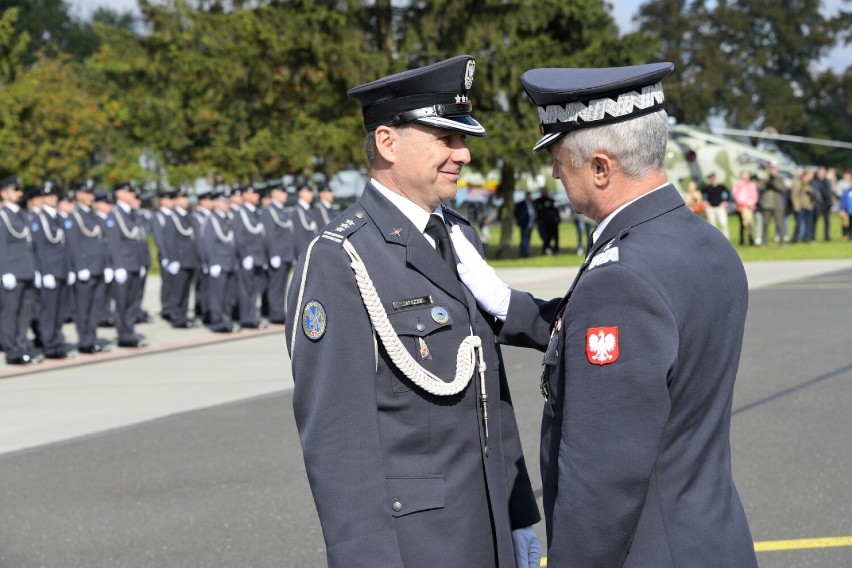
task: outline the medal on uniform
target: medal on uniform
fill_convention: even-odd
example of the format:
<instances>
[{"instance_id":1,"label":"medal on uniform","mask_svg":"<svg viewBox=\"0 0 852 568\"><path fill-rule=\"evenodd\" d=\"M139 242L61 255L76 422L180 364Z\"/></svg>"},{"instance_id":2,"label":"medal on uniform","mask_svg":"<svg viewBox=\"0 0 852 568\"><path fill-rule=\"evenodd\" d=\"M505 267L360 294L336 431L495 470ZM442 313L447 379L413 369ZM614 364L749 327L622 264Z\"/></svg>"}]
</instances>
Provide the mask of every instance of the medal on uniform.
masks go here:
<instances>
[{"instance_id":1,"label":"medal on uniform","mask_svg":"<svg viewBox=\"0 0 852 568\"><path fill-rule=\"evenodd\" d=\"M420 337L417 338L418 344L418 351L420 355L421 360L431 360L432 358L430 351L424 339Z\"/></svg>"},{"instance_id":2,"label":"medal on uniform","mask_svg":"<svg viewBox=\"0 0 852 568\"><path fill-rule=\"evenodd\" d=\"M434 322L441 325L446 324L449 320L449 315L446 309L439 306L432 308L431 312L431 316Z\"/></svg>"}]
</instances>

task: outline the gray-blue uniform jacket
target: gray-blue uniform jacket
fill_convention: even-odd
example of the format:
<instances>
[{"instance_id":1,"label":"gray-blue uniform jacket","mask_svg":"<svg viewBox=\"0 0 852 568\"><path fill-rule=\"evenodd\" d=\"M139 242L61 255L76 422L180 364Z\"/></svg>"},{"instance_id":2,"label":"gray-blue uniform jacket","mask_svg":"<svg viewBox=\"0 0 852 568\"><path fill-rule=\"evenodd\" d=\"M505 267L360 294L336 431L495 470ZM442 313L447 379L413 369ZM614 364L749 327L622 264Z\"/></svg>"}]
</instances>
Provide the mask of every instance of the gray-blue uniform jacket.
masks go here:
<instances>
[{"instance_id":1,"label":"gray-blue uniform jacket","mask_svg":"<svg viewBox=\"0 0 852 568\"><path fill-rule=\"evenodd\" d=\"M43 209L34 215L30 228L32 235L36 260L36 269L43 275L53 275L57 281L65 282L68 276L69 264L65 252L65 237L62 219L57 210L53 216Z\"/></svg>"},{"instance_id":2,"label":"gray-blue uniform jacket","mask_svg":"<svg viewBox=\"0 0 852 568\"><path fill-rule=\"evenodd\" d=\"M293 221L289 212L282 206L272 201L261 213L261 217L264 223L266 230L267 251L270 258L277 256L281 258L283 264L292 263L296 258L296 238Z\"/></svg>"},{"instance_id":3,"label":"gray-blue uniform jacket","mask_svg":"<svg viewBox=\"0 0 852 568\"><path fill-rule=\"evenodd\" d=\"M220 265L223 273L232 272L236 267L236 247L233 229L233 219L229 216L223 216L219 211L215 211L208 217L203 230L202 244L203 256L208 266Z\"/></svg>"},{"instance_id":4,"label":"gray-blue uniform jacket","mask_svg":"<svg viewBox=\"0 0 852 568\"><path fill-rule=\"evenodd\" d=\"M687 208L673 186L666 186L635 201L610 220L565 298L544 302L513 290L508 315L498 341L545 350L544 380L549 392L543 411L541 451L544 508L548 529L548 566L552 568L601 566L638 568L689 567L752 567L757 565L749 528L731 473L730 427L732 396L742 343L748 296L744 267L728 240Z\"/></svg>"},{"instance_id":5,"label":"gray-blue uniform jacket","mask_svg":"<svg viewBox=\"0 0 852 568\"><path fill-rule=\"evenodd\" d=\"M261 268L267 261L265 226L262 220L260 210L255 207L250 208L244 205L237 210L234 216L233 225L235 235L237 256L240 263L246 257L251 256L255 267Z\"/></svg>"},{"instance_id":6,"label":"gray-blue uniform jacket","mask_svg":"<svg viewBox=\"0 0 852 568\"><path fill-rule=\"evenodd\" d=\"M2 231L0 235L0 274L13 274L18 281L26 280L33 281L35 268L35 260L29 223L26 210L19 208L17 212L4 205L0 205L0 227Z\"/></svg>"},{"instance_id":7,"label":"gray-blue uniform jacket","mask_svg":"<svg viewBox=\"0 0 852 568\"><path fill-rule=\"evenodd\" d=\"M171 216L167 219L167 223L164 232L164 240L168 245L169 258L170 262L177 261L182 269L196 269L199 263L196 240L197 236L196 225L190 213L174 209Z\"/></svg>"},{"instance_id":8,"label":"gray-blue uniform jacket","mask_svg":"<svg viewBox=\"0 0 852 568\"><path fill-rule=\"evenodd\" d=\"M428 241L394 205L369 184L358 202L338 216L300 259L288 295L288 310L293 320L287 337L295 383L293 404L309 479L326 542L328 566L335 568L433 568L439 566L486 568L515 566L511 530L535 524L540 518L524 460L499 348L494 344L493 318L477 309L476 303ZM400 372L381 342L376 340L342 240L350 241L364 262L389 320L408 353L421 365L447 382L455 376L458 347L472 333L480 337L484 346L489 436L487 450L479 397L479 372L457 395L439 396L427 393ZM445 217L478 245L473 228L461 217L445 209Z\"/></svg>"},{"instance_id":9,"label":"gray-blue uniform jacket","mask_svg":"<svg viewBox=\"0 0 852 568\"><path fill-rule=\"evenodd\" d=\"M66 240L69 263L72 271L76 272L87 270L94 276L102 276L105 268L108 264L108 256L106 245L105 232L95 212L91 209L78 205L71 213L66 223Z\"/></svg>"},{"instance_id":10,"label":"gray-blue uniform jacket","mask_svg":"<svg viewBox=\"0 0 852 568\"><path fill-rule=\"evenodd\" d=\"M124 269L131 273L139 273L146 259L142 250L142 244L147 251L147 235L141 215L136 212L127 213L120 205L116 204L112 209L106 222L107 232L107 244L114 269Z\"/></svg>"}]
</instances>

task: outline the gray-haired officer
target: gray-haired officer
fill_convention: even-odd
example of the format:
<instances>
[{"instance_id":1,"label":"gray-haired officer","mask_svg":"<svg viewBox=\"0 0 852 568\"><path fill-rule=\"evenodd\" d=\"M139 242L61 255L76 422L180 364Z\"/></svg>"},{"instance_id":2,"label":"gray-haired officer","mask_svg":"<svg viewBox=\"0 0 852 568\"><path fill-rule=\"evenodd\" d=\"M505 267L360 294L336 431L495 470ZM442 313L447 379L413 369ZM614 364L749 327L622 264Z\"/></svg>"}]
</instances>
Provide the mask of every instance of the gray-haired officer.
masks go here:
<instances>
[{"instance_id":1,"label":"gray-haired officer","mask_svg":"<svg viewBox=\"0 0 852 568\"><path fill-rule=\"evenodd\" d=\"M208 266L207 297L210 316L209 330L219 333L231 333L236 330L231 316L235 303L237 292L236 274L237 262L235 236L233 228L233 219L228 196L223 192L217 191L212 194L214 209L203 229L202 236L203 257Z\"/></svg>"},{"instance_id":2,"label":"gray-haired officer","mask_svg":"<svg viewBox=\"0 0 852 568\"><path fill-rule=\"evenodd\" d=\"M86 354L94 354L103 351L103 345L97 339L97 329L102 307L107 300L104 273L109 261L105 231L92 208L95 199L93 182L89 181L75 184L76 207L70 214L65 228L67 253L71 271L76 274L76 282L72 288L75 300L75 324L78 337L77 351Z\"/></svg>"},{"instance_id":3,"label":"gray-haired officer","mask_svg":"<svg viewBox=\"0 0 852 568\"><path fill-rule=\"evenodd\" d=\"M259 208L260 193L252 183L242 188L242 204L237 211L234 218L234 228L238 263L237 276L239 299L238 310L241 328L256 329L263 327L260 320L258 304L266 266L268 261L266 247L266 232Z\"/></svg>"},{"instance_id":4,"label":"gray-haired officer","mask_svg":"<svg viewBox=\"0 0 852 568\"><path fill-rule=\"evenodd\" d=\"M731 475L730 423L732 394L742 345L748 294L743 264L727 239L686 207L680 193L667 181L664 166L668 128L661 80L673 70L671 62L627 67L598 69L535 69L522 74L522 84L539 111L542 136L533 151L548 150L553 160L553 177L561 181L574 208L598 223L590 253L565 297L544 301L506 287L462 239L453 238L465 267L459 273L487 311L504 321L499 341L544 350L541 465L548 538L548 566L701 567L756 567L751 533Z\"/></svg>"},{"instance_id":5,"label":"gray-haired officer","mask_svg":"<svg viewBox=\"0 0 852 568\"><path fill-rule=\"evenodd\" d=\"M147 250L147 233L144 220L134 207L136 200L136 191L130 181L114 183L113 190L116 202L106 222L107 232L107 244L114 270L115 314L118 347L139 348L147 345L143 338L135 332L135 327L140 310L141 297L145 272L144 258L140 252L143 244Z\"/></svg>"},{"instance_id":6,"label":"gray-haired officer","mask_svg":"<svg viewBox=\"0 0 852 568\"><path fill-rule=\"evenodd\" d=\"M173 202L173 207L164 232L164 241L167 245L169 261L164 269L171 279L171 296L169 303L172 309L170 321L172 327L176 329L186 329L194 327L194 322L188 317L188 311L190 291L198 266L195 228L188 209L189 205L188 193L185 188L179 188L174 191Z\"/></svg>"},{"instance_id":7,"label":"gray-haired officer","mask_svg":"<svg viewBox=\"0 0 852 568\"><path fill-rule=\"evenodd\" d=\"M65 230L57 209L59 200L59 189L54 183L48 182L36 187L43 199L41 206L32 221L30 227L32 235L37 269L41 275L42 288L39 295L40 307L38 326L44 357L52 359L63 359L68 357L64 335L62 331L65 315L63 300L67 298L67 286L71 283L70 269L65 248Z\"/></svg>"},{"instance_id":8,"label":"gray-haired officer","mask_svg":"<svg viewBox=\"0 0 852 568\"><path fill-rule=\"evenodd\" d=\"M269 193L270 199L269 206L262 211L261 216L265 227L266 245L269 261L267 297L269 313L269 323L284 324L286 320L285 297L289 277L292 265L296 258L296 240L294 224L290 214L286 209L287 195L284 185L280 180L271 180L266 185L266 189Z\"/></svg>"},{"instance_id":9,"label":"gray-haired officer","mask_svg":"<svg viewBox=\"0 0 852 568\"><path fill-rule=\"evenodd\" d=\"M172 290L173 282L173 275L167 270L171 257L169 249L170 244L166 239L167 227L172 225L171 219L174 206L174 199L178 191L173 188L167 188L158 192L159 206L152 216L151 223L151 232L157 247L157 258L160 269L161 280L160 297L161 311L160 316L164 319L171 322L175 308L172 302L174 297Z\"/></svg>"},{"instance_id":10,"label":"gray-haired officer","mask_svg":"<svg viewBox=\"0 0 852 568\"><path fill-rule=\"evenodd\" d=\"M532 525L540 519L521 448L504 369L491 326L493 318L480 310L457 278L445 223L457 226L478 245L475 229L462 217L441 205L455 196L460 171L470 160L465 135L482 136L486 131L472 117L467 92L473 82L474 60L461 56L385 78L351 90L348 94L361 103L368 135L365 143L372 176L359 201L345 211L310 244L298 265L288 296L289 311L294 320L287 329L295 383L293 403L307 471L326 542L328 565L334 568L505 567L538 565L540 553Z\"/></svg>"},{"instance_id":11,"label":"gray-haired officer","mask_svg":"<svg viewBox=\"0 0 852 568\"><path fill-rule=\"evenodd\" d=\"M4 350L7 364L26 365L38 363L40 359L31 353L27 335L37 292L34 282L35 276L35 262L30 225L26 212L19 206L23 195L20 180L17 176L0 180L0 196L2 203L0 210L0 280L2 280L2 299L0 299L0 342Z\"/></svg>"}]
</instances>

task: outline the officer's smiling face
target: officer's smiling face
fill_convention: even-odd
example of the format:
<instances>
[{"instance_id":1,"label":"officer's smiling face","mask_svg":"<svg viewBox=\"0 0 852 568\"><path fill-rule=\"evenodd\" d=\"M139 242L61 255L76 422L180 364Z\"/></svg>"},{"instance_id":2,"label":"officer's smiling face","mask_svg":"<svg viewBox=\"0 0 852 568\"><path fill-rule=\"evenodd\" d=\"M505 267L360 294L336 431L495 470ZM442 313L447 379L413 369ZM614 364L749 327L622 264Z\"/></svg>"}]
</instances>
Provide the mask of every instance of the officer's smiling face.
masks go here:
<instances>
[{"instance_id":1,"label":"officer's smiling face","mask_svg":"<svg viewBox=\"0 0 852 568\"><path fill-rule=\"evenodd\" d=\"M457 191L457 184L462 167L470 162L471 158L464 133L416 124L400 129L393 129L398 136L394 150L395 161L390 173L394 181L395 189L428 211L454 198Z\"/></svg>"}]
</instances>

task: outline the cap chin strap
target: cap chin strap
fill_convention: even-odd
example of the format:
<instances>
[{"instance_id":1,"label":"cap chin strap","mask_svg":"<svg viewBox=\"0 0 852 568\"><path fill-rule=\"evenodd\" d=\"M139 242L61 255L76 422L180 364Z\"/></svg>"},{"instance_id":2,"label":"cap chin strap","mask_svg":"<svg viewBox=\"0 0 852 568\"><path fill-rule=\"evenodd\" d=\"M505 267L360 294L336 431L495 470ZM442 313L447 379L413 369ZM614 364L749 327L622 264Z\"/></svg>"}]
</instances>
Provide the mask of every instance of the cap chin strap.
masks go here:
<instances>
[{"instance_id":1,"label":"cap chin strap","mask_svg":"<svg viewBox=\"0 0 852 568\"><path fill-rule=\"evenodd\" d=\"M399 113L393 117L393 124L396 126L406 123L412 122L422 118L447 117L466 115L472 113L472 104L468 102L463 103L449 104L438 104L422 108Z\"/></svg>"}]
</instances>

